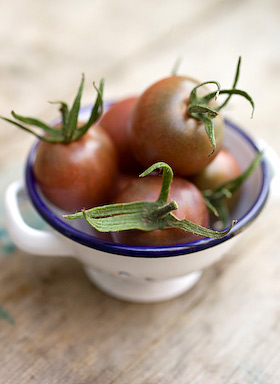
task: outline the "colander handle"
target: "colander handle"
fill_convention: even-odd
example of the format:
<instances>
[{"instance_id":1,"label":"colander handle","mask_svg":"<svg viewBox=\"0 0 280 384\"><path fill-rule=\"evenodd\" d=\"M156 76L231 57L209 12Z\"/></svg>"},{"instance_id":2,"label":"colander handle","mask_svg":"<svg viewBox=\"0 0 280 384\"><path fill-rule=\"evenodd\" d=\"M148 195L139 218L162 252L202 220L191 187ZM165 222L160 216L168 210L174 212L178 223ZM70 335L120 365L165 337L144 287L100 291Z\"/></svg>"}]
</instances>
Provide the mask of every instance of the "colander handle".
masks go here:
<instances>
[{"instance_id":1,"label":"colander handle","mask_svg":"<svg viewBox=\"0 0 280 384\"><path fill-rule=\"evenodd\" d=\"M16 246L25 252L38 255L49 256L71 256L73 253L69 244L64 240L62 236L50 229L35 229L28 224L24 218L20 209L20 200L24 199L29 201L23 182L19 181L16 181L9 185L6 191L4 203L5 211L5 221L8 232L12 240Z\"/></svg>"}]
</instances>

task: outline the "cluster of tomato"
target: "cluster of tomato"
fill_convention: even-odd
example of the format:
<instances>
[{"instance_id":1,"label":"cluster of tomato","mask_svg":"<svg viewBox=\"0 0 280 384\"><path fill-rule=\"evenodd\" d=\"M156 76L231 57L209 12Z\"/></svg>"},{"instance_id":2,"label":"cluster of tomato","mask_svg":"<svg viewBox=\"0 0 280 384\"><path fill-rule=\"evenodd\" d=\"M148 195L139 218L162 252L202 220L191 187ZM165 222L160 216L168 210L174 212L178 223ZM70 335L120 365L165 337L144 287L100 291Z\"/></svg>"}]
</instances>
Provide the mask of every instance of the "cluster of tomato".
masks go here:
<instances>
[{"instance_id":1,"label":"cluster of tomato","mask_svg":"<svg viewBox=\"0 0 280 384\"><path fill-rule=\"evenodd\" d=\"M28 118L12 113L19 122L4 118L6 120L30 132L35 133L21 123L31 124L44 130L44 136L35 135L41 139L37 148L34 169L35 178L45 196L54 204L66 212L74 212L106 204L157 200L162 187L162 178L157 172L139 179L139 173L156 162L165 162L172 168L174 175L170 188L169 201L176 201L178 208L172 213L180 220L186 220L204 227L209 227L209 212L203 190L213 190L222 184L239 176L241 171L237 161L231 153L223 147L224 137L224 123L215 100L216 92L208 92L207 83L200 84L196 81L187 77L172 75L151 85L141 95L124 99L115 103L102 113L102 101L103 83L97 89L98 95L89 120L85 125L78 120L84 77L71 111L65 103L61 102L62 124L57 127L51 127L36 119ZM142 245L161 245L176 244L198 239L197 235L179 228L159 229L151 231L140 231L135 229L113 232L108 235L114 242ZM235 90L235 83L232 91L223 91L227 94L244 92Z\"/></svg>"},{"instance_id":2,"label":"cluster of tomato","mask_svg":"<svg viewBox=\"0 0 280 384\"><path fill-rule=\"evenodd\" d=\"M177 202L179 208L173 212L176 217L187 220L205 227L209 227L209 210L206 204L202 191L215 189L226 182L234 179L242 173L237 160L230 151L223 147L224 123L220 113L214 122L214 130L216 142L216 148L213 154L211 145L203 123L189 115L187 109L191 87L197 85L192 79L176 76L171 76L154 84L138 97L131 97L117 102L104 113L99 122L100 126L108 133L117 149L118 162L120 171L114 187L114 194L112 202L125 203L136 201L155 201L159 195L161 188L161 178L157 175L150 175L139 179L139 173L152 164L158 161L164 161L170 165L175 175L171 184L169 199ZM134 230L113 232L111 236L114 241L122 243L142 245L163 245L176 244L199 239L197 235L178 228L174 229L149 231L147 232Z\"/></svg>"}]
</instances>

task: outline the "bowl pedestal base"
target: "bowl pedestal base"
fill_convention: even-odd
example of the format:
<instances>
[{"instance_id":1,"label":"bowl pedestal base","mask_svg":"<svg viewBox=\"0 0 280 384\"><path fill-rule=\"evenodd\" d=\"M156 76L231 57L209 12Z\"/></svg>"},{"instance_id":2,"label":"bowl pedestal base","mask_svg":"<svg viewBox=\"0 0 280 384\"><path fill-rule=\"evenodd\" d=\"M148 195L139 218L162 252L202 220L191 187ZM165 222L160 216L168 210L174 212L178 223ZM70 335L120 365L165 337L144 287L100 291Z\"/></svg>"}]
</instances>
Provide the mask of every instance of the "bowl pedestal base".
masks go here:
<instances>
[{"instance_id":1,"label":"bowl pedestal base","mask_svg":"<svg viewBox=\"0 0 280 384\"><path fill-rule=\"evenodd\" d=\"M161 280L155 280L147 278L142 280L138 279L132 279L129 275L121 274L117 276L105 273L102 271L91 268L85 267L85 271L89 278L94 284L96 286L106 293L115 298L130 302L147 303L158 302L168 300L176 297L184 293L193 287L201 277L202 273L201 271L196 271L184 276L171 279Z\"/></svg>"}]
</instances>

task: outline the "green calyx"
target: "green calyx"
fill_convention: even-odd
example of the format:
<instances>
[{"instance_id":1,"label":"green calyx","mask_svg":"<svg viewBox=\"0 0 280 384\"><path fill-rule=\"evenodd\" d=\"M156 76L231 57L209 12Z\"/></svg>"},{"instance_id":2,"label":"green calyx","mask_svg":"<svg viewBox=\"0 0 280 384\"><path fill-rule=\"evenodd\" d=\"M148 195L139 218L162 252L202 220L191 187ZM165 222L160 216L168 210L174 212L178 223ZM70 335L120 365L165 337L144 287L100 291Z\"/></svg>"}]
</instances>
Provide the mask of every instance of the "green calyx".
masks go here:
<instances>
[{"instance_id":1,"label":"green calyx","mask_svg":"<svg viewBox=\"0 0 280 384\"><path fill-rule=\"evenodd\" d=\"M52 104L60 104L59 110L61 114L61 125L58 127L51 126L35 118L30 117L26 117L19 115L12 110L11 114L17 121L4 117L0 116L0 118L34 135L41 140L53 143L68 143L77 140L82 137L100 116L103 110L103 97L104 79L101 79L99 88L92 84L97 92L96 101L92 108L90 116L88 120L85 124L81 125L78 124L78 119L82 94L84 85L84 75L82 75L82 79L76 96L70 111L66 102L59 101L49 102ZM44 132L41 134L34 129L39 129ZM25 126L21 123L27 124ZM30 126L35 128L30 128Z\"/></svg>"},{"instance_id":2,"label":"green calyx","mask_svg":"<svg viewBox=\"0 0 280 384\"><path fill-rule=\"evenodd\" d=\"M258 152L257 154L246 170L237 177L233 179L223 183L218 187L212 190L206 190L202 191L203 196L206 204L210 211L212 211L215 216L220 218L222 225L226 227L229 217L229 213L227 205L227 201L231 198L234 192L238 190L243 183L253 172L260 163L263 156L263 152Z\"/></svg>"},{"instance_id":3,"label":"green calyx","mask_svg":"<svg viewBox=\"0 0 280 384\"><path fill-rule=\"evenodd\" d=\"M221 89L220 84L216 81L210 81L204 82L195 87L191 92L188 107L188 115L200 121L204 124L205 129L213 149L209 156L215 151L216 147L216 142L215 140L213 120L218 114L221 109L226 106L230 99L232 95L239 95L243 97L249 101L252 107L252 113L251 117L253 117L254 109L254 102L249 94L242 90L236 89L236 85L239 78L241 61L241 57L239 57L233 85L231 89ZM213 84L217 86L217 91L208 94L202 97L197 97L197 90L201 87L208 84ZM212 108L209 104L211 100L215 99L216 100L220 94L227 94L228 96L224 102L220 105L216 107Z\"/></svg>"},{"instance_id":4,"label":"green calyx","mask_svg":"<svg viewBox=\"0 0 280 384\"><path fill-rule=\"evenodd\" d=\"M201 226L186 220L180 220L171 213L179 207L175 201L168 202L170 187L173 177L173 172L170 166L162 161L154 164L141 174L140 177L144 177L157 169L162 169L162 187L158 198L155 202L139 201L128 203L123 203L111 204L86 210L73 214L62 216L68 219L81 219L85 218L90 225L100 232L112 232L136 229L145 231L149 231L157 229L174 228L179 228L184 230L204 237L215 238L223 238L231 229L235 225L236 221L234 220L229 228L223 231L216 231Z\"/></svg>"}]
</instances>

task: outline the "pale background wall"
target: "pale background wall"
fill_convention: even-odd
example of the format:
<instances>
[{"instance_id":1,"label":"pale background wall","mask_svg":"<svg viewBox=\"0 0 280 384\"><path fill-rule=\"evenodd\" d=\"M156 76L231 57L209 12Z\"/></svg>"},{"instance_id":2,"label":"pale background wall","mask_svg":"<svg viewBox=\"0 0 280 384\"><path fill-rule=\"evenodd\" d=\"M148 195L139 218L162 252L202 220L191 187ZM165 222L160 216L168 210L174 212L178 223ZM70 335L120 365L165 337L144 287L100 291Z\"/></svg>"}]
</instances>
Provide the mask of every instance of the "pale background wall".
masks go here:
<instances>
[{"instance_id":1,"label":"pale background wall","mask_svg":"<svg viewBox=\"0 0 280 384\"><path fill-rule=\"evenodd\" d=\"M249 120L250 111L247 102L238 97L233 98L228 110L229 115L253 132L274 143L279 137L277 126L278 121L277 98L280 80L280 2L275 0L262 1L258 0L235 1L207 0L198 1L184 0L131 0L83 0L79 1L67 0L48 1L16 0L11 2L0 0L0 114L7 116L12 108L21 114L30 114L50 120L57 115L56 106L50 106L47 101L59 98L71 102L83 71L87 75L83 103L92 102L94 95L91 84L93 80L98 81L103 75L106 79L105 98L120 97L141 91L153 81L168 74L177 58L183 58L179 73L191 75L202 80L218 79L225 88L231 84L237 59L241 54L243 61L239 86L251 93L256 103L255 119ZM1 149L0 159L5 162L11 148L16 148L17 157L26 153L26 148L32 140L27 134L17 131L17 137L14 136L15 128L0 122L0 140L9 142L9 146Z\"/></svg>"}]
</instances>

